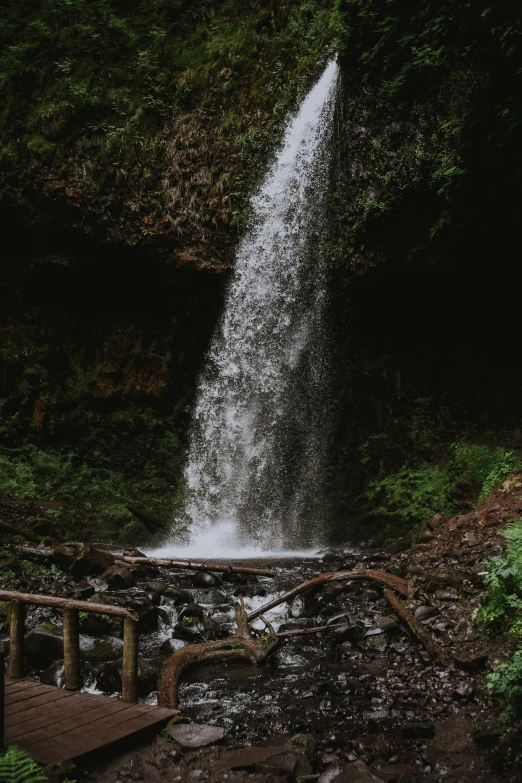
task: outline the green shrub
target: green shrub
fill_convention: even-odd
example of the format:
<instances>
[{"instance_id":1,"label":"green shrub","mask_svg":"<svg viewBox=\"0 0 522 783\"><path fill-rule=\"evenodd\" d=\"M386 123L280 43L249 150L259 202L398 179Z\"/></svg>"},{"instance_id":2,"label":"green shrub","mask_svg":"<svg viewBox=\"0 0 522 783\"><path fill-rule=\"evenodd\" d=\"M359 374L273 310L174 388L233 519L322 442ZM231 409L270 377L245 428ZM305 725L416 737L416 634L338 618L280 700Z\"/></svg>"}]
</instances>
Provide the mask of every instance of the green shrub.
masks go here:
<instances>
[{"instance_id":1,"label":"green shrub","mask_svg":"<svg viewBox=\"0 0 522 783\"><path fill-rule=\"evenodd\" d=\"M506 550L504 555L491 558L486 564L487 574L485 578L486 589L476 619L491 633L498 634L503 632L514 638L516 646L515 651L508 661L498 664L495 670L488 677L487 686L494 700L503 705L503 719L522 719L522 518L511 524L500 533L506 540Z\"/></svg>"},{"instance_id":2,"label":"green shrub","mask_svg":"<svg viewBox=\"0 0 522 783\"><path fill-rule=\"evenodd\" d=\"M514 451L509 451L501 447L491 448L485 445L478 445L459 443L452 444L453 456L456 470L466 476L473 479L480 487L478 502L482 501L494 488L498 486L511 474L521 468L521 463Z\"/></svg>"}]
</instances>

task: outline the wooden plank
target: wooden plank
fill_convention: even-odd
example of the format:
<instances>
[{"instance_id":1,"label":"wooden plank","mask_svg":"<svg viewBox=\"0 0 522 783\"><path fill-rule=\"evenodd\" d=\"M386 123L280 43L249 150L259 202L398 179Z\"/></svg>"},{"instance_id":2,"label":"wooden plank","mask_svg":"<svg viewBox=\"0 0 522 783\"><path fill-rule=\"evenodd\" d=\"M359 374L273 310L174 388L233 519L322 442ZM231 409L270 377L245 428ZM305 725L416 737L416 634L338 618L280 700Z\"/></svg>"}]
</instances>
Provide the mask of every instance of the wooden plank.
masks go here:
<instances>
[{"instance_id":1,"label":"wooden plank","mask_svg":"<svg viewBox=\"0 0 522 783\"><path fill-rule=\"evenodd\" d=\"M70 717L76 713L85 711L93 708L99 706L97 698L90 695L78 694L77 692L68 694L64 697L55 699L51 702L45 701L37 705L33 705L36 700L24 703L32 705L30 709L24 710L20 710L13 714L8 714L8 720L10 731L21 724L27 724L34 720L38 720L38 725L42 725L42 720L48 725L63 718ZM46 695L46 697L53 696L56 694ZM62 693L58 691L58 697ZM56 703L58 700L60 704Z\"/></svg>"},{"instance_id":2,"label":"wooden plank","mask_svg":"<svg viewBox=\"0 0 522 783\"><path fill-rule=\"evenodd\" d=\"M77 728L62 735L53 743L48 743L41 741L32 745L22 746L26 748L35 759L45 764L60 763L80 756L106 746L126 737L129 737L145 729L164 724L179 712L175 710L168 710L154 707L147 712L142 711L145 705L129 706L127 710L100 721L95 725L91 724L84 730Z\"/></svg>"},{"instance_id":3,"label":"wooden plank","mask_svg":"<svg viewBox=\"0 0 522 783\"><path fill-rule=\"evenodd\" d=\"M42 726L40 721L40 725L20 735L14 728L14 736L18 737L17 744L21 743L23 737L25 743L33 744L42 740L47 741L51 738L65 733L73 729L82 727L94 722L98 722L115 713L129 709L129 705L118 700L109 699L104 703L92 710L90 710L71 719L61 720L54 722L50 725ZM13 736L8 727L7 734L11 740Z\"/></svg>"},{"instance_id":4,"label":"wooden plank","mask_svg":"<svg viewBox=\"0 0 522 783\"><path fill-rule=\"evenodd\" d=\"M41 685L41 683L19 679L15 680L8 679L6 682L5 689L6 693L14 693L22 690L26 690L30 688ZM45 687L51 687L50 685Z\"/></svg>"},{"instance_id":5,"label":"wooden plank","mask_svg":"<svg viewBox=\"0 0 522 783\"><path fill-rule=\"evenodd\" d=\"M17 722L16 716L21 713L26 713L42 705L47 705L73 695L73 693L57 688L52 691L40 694L28 700L11 703L6 710L6 713L9 717L10 726ZM49 709L54 709L54 705L53 707Z\"/></svg>"},{"instance_id":6,"label":"wooden plank","mask_svg":"<svg viewBox=\"0 0 522 783\"><path fill-rule=\"evenodd\" d=\"M6 705L12 704L16 702L28 700L40 695L54 690L53 686L48 686L35 684L34 687L26 689L25 690L7 694L5 701Z\"/></svg>"}]
</instances>

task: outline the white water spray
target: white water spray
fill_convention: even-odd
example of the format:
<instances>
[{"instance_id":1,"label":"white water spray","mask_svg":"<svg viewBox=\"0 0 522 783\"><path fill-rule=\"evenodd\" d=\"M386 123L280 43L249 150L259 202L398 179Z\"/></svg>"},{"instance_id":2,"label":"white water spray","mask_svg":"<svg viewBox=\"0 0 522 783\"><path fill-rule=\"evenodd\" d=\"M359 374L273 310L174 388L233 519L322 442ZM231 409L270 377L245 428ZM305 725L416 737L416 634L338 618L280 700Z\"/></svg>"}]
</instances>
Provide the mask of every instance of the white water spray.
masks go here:
<instances>
[{"instance_id":1,"label":"white water spray","mask_svg":"<svg viewBox=\"0 0 522 783\"><path fill-rule=\"evenodd\" d=\"M167 547L170 553L216 557L240 550L243 557L262 551L291 547L297 541L312 544L317 537L320 512L320 464L326 441L322 392L328 372L323 321L325 301L323 264L320 257L322 203L328 179L328 151L330 146L338 70L337 62L331 61L288 125L280 151L262 186L251 200L252 219L240 246L222 317L211 346L199 387L193 419L186 477L186 513L191 531L191 544L184 549Z\"/></svg>"}]
</instances>

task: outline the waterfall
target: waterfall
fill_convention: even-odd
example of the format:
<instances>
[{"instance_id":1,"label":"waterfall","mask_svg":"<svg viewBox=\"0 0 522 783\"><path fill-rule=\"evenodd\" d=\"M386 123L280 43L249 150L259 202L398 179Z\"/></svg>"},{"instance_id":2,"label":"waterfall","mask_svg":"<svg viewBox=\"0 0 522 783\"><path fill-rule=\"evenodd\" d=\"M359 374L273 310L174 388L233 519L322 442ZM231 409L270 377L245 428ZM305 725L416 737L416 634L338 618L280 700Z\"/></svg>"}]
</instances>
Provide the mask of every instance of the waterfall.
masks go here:
<instances>
[{"instance_id":1,"label":"waterfall","mask_svg":"<svg viewBox=\"0 0 522 783\"><path fill-rule=\"evenodd\" d=\"M275 160L259 190L251 199L251 218L237 252L235 268L226 297L224 310L210 348L200 382L193 417L186 478L185 513L191 529L193 553L216 555L220 551L249 547L264 550L312 543L320 538L321 510L320 464L327 440L323 394L328 375L327 336L324 321L326 298L321 254L323 202L328 180L328 162L338 71L336 61L331 61L286 127L284 138Z\"/></svg>"}]
</instances>

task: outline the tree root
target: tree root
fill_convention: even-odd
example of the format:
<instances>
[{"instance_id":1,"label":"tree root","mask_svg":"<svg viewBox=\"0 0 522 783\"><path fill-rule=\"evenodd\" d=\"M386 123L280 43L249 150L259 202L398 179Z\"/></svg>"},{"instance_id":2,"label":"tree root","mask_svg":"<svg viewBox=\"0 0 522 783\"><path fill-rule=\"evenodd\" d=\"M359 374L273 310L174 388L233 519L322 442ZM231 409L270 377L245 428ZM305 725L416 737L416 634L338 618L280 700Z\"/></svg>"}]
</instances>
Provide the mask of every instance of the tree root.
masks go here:
<instances>
[{"instance_id":1,"label":"tree root","mask_svg":"<svg viewBox=\"0 0 522 783\"><path fill-rule=\"evenodd\" d=\"M328 582L348 581L354 579L364 579L374 581L384 585L399 593L404 596L407 596L408 588L408 583L402 578L383 571L369 569L367 570L327 572L306 582L301 584L270 602L250 613L247 619L250 621L267 611L283 603L292 599L301 593L311 588L319 587Z\"/></svg>"},{"instance_id":2,"label":"tree root","mask_svg":"<svg viewBox=\"0 0 522 783\"><path fill-rule=\"evenodd\" d=\"M218 661L233 660L244 660L256 665L263 663L271 652L277 647L279 641L271 625L265 621L268 631L267 637L256 639L252 637L242 598L236 609L236 617L238 629L236 635L227 639L197 644L189 645L177 651L167 660L162 668L158 684L158 706L173 709L177 708L178 684L182 672L190 666Z\"/></svg>"}]
</instances>

